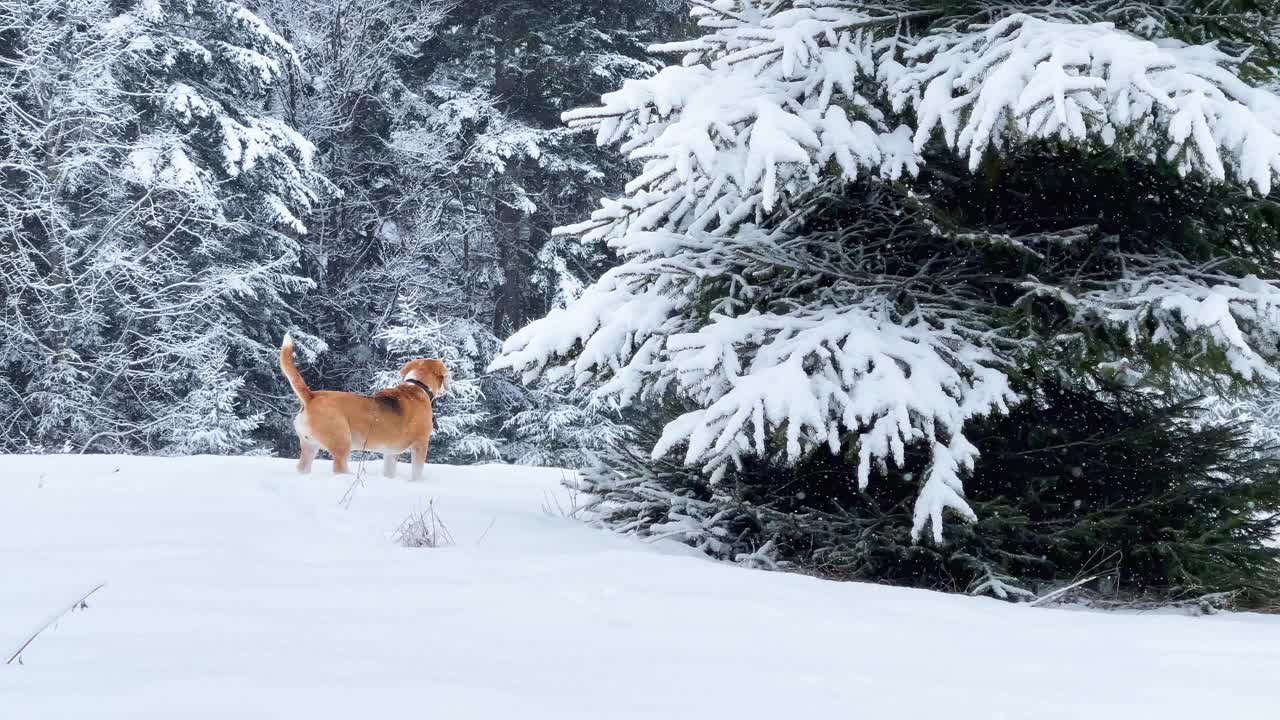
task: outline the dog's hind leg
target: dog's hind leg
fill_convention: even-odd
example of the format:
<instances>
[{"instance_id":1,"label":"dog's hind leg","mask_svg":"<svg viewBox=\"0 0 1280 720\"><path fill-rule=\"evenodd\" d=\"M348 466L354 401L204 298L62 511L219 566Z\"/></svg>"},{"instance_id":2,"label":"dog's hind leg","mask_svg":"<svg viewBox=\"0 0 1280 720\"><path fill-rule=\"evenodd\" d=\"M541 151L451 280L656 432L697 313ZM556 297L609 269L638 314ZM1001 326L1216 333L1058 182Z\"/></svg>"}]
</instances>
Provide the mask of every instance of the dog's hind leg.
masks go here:
<instances>
[{"instance_id":1,"label":"dog's hind leg","mask_svg":"<svg viewBox=\"0 0 1280 720\"><path fill-rule=\"evenodd\" d=\"M310 413L306 420L310 438L328 451L333 460L333 470L335 474L344 474L349 472L349 457L352 450L352 433L345 418Z\"/></svg>"},{"instance_id":2,"label":"dog's hind leg","mask_svg":"<svg viewBox=\"0 0 1280 720\"><path fill-rule=\"evenodd\" d=\"M313 462L319 450L319 445L312 436L304 413L300 413L295 416L294 425L300 444L300 453L296 471L303 474L310 473Z\"/></svg>"},{"instance_id":3,"label":"dog's hind leg","mask_svg":"<svg viewBox=\"0 0 1280 720\"><path fill-rule=\"evenodd\" d=\"M350 440L339 440L333 445L327 447L333 459L333 470L335 474L350 474L349 463L351 448Z\"/></svg>"},{"instance_id":4,"label":"dog's hind leg","mask_svg":"<svg viewBox=\"0 0 1280 720\"><path fill-rule=\"evenodd\" d=\"M397 470L399 453L394 453L388 451L383 453L383 476L390 478L395 478Z\"/></svg>"},{"instance_id":5,"label":"dog's hind leg","mask_svg":"<svg viewBox=\"0 0 1280 720\"><path fill-rule=\"evenodd\" d=\"M313 441L300 437L301 450L299 459L297 465L297 471L302 474L309 474L312 468L312 464L321 447Z\"/></svg>"}]
</instances>

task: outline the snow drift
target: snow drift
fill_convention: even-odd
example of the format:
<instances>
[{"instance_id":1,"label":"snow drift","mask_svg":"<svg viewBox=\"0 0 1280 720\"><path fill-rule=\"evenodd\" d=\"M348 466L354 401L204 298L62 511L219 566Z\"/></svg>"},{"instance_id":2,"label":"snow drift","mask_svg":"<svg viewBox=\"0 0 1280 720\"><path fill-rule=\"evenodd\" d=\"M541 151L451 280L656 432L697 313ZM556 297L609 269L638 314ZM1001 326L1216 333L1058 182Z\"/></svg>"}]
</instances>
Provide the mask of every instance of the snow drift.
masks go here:
<instances>
[{"instance_id":1,"label":"snow drift","mask_svg":"<svg viewBox=\"0 0 1280 720\"><path fill-rule=\"evenodd\" d=\"M989 600L756 571L706 561L680 546L650 543L601 532L545 509L569 503L559 485L562 471L498 466L429 466L425 482L388 481L369 471L343 506L351 477L294 475L291 461L261 458L0 457L0 649L6 656L53 615L98 583L106 583L84 609L65 616L31 643L19 664L0 666L0 718L354 718L406 714L445 718L724 718L832 717L955 718L1181 718L1255 716L1274 710L1280 666L1280 618L1252 615L1197 617L1036 610ZM402 520L430 502L457 542L453 547L409 549L391 541Z\"/></svg>"}]
</instances>

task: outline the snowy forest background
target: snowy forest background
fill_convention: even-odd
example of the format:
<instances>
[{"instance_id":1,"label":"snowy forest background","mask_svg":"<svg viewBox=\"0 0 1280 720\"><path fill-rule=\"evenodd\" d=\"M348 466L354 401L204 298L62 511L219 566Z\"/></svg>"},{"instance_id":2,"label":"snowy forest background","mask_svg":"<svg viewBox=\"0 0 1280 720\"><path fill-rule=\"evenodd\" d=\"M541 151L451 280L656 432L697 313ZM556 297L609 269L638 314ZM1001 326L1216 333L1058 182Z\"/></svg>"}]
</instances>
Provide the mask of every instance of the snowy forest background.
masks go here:
<instances>
[{"instance_id":1,"label":"snowy forest background","mask_svg":"<svg viewBox=\"0 0 1280 720\"><path fill-rule=\"evenodd\" d=\"M294 400L280 380L272 356L286 330L295 333L308 379L315 387L365 390L383 386L405 357L440 356L454 372L454 394L443 407L433 459L577 464L580 450L611 441L612 425L587 412L585 396L550 382L531 389L485 371L502 339L598 274L603 250L549 239L552 227L576 221L625 180L625 161L561 125L560 112L595 100L627 78L651 76L659 66L644 48L683 20L670 2L459 2L432 0L113 1L5 0L0 5L4 195L0 202L0 305L0 449L11 452L292 453Z\"/></svg>"},{"instance_id":2,"label":"snowy forest background","mask_svg":"<svg viewBox=\"0 0 1280 720\"><path fill-rule=\"evenodd\" d=\"M292 331L311 385L364 391L386 385L406 357L442 356L454 373L432 449L433 462L501 461L575 467L596 521L619 530L682 540L715 556L755 566L1020 598L1084 577L1098 596L1274 605L1280 601L1277 361L1280 356L1280 18L1276 0L1107 0L1014 2L795 0L511 0L0 0L0 452L294 453L294 402L273 361L281 336Z\"/></svg>"}]
</instances>

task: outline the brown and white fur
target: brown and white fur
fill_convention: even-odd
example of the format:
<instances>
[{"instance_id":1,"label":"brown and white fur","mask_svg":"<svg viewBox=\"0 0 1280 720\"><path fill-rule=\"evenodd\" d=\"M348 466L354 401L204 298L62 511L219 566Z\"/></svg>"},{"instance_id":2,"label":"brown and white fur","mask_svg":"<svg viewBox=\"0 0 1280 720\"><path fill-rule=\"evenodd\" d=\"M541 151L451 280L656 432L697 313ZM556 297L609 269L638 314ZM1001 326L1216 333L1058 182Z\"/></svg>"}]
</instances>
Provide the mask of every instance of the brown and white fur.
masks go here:
<instances>
[{"instance_id":1,"label":"brown and white fur","mask_svg":"<svg viewBox=\"0 0 1280 720\"><path fill-rule=\"evenodd\" d=\"M445 392L448 381L448 369L440 359L417 359L407 362L400 370L401 384L369 396L337 391L312 391L305 383L294 363L292 340L287 334L280 349L280 367L303 406L293 422L302 448L297 468L300 473L309 473L314 459L322 446L332 456L334 473L349 473L349 456L353 449L381 452L383 457L383 475L395 477L398 456L406 450L412 451L412 480L420 480L426 463L433 426L432 396L423 388L410 380L426 385L437 397Z\"/></svg>"}]
</instances>

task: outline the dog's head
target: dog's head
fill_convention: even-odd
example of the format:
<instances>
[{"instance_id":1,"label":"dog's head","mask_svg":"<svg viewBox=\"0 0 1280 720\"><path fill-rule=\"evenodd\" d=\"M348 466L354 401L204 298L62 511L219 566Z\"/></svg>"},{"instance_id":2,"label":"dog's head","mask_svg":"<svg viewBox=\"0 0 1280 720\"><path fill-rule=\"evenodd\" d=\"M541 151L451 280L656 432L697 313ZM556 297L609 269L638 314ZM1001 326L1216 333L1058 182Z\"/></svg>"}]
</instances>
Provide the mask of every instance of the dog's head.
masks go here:
<instances>
[{"instance_id":1,"label":"dog's head","mask_svg":"<svg viewBox=\"0 0 1280 720\"><path fill-rule=\"evenodd\" d=\"M426 385L438 396L445 394L448 386L449 372L443 361L433 358L411 360L404 364L400 370L400 375L403 380L413 379Z\"/></svg>"}]
</instances>

